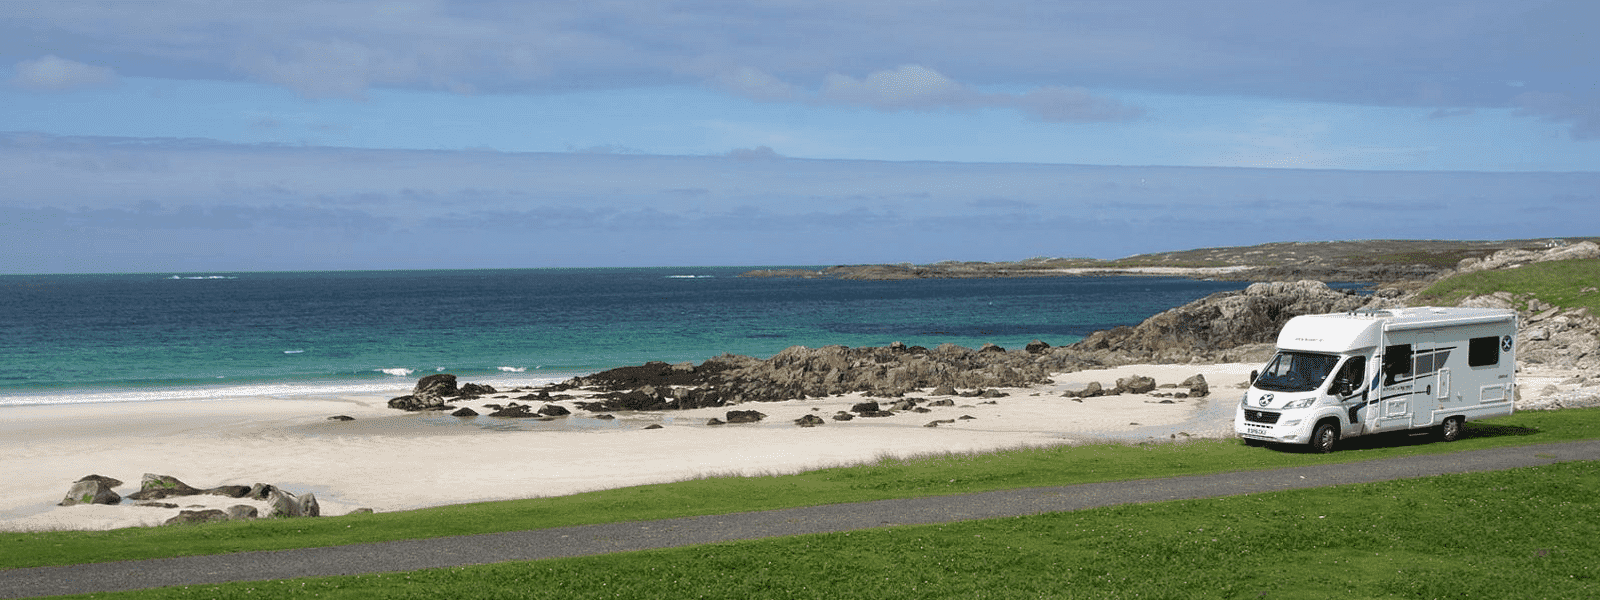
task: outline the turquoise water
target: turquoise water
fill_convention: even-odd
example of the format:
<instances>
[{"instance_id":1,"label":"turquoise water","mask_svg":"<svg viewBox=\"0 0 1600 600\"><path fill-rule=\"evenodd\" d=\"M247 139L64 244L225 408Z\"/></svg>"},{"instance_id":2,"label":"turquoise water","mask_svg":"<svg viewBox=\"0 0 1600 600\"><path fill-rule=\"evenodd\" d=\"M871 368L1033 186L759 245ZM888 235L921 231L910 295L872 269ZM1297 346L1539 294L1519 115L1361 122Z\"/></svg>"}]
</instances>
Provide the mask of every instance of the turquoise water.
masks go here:
<instances>
[{"instance_id":1,"label":"turquoise water","mask_svg":"<svg viewBox=\"0 0 1600 600\"><path fill-rule=\"evenodd\" d=\"M880 281L736 277L748 267L686 268L0 276L0 404L135 400L243 395L289 395L403 389L428 372L451 372L467 380L510 385L540 383L651 360L698 362L725 352L766 358L791 345L879 346L896 341L931 347L947 342L975 348L987 342L1015 348L1035 339L1062 346L1098 329L1135 324L1153 314L1219 291L1241 289L1246 283L1146 277L1043 278Z\"/></svg>"}]
</instances>

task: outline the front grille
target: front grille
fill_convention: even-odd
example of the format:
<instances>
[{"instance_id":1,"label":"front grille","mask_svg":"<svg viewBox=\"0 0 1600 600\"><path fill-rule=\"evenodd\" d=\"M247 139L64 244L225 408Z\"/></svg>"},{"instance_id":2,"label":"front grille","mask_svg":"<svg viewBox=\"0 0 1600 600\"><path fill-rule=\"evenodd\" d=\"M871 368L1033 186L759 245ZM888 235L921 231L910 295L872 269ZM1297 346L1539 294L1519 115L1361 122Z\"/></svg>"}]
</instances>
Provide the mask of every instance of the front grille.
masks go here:
<instances>
[{"instance_id":1,"label":"front grille","mask_svg":"<svg viewBox=\"0 0 1600 600\"><path fill-rule=\"evenodd\" d=\"M1279 419L1281 413L1264 411L1252 410L1245 410L1245 419L1250 422L1268 424L1275 424Z\"/></svg>"}]
</instances>

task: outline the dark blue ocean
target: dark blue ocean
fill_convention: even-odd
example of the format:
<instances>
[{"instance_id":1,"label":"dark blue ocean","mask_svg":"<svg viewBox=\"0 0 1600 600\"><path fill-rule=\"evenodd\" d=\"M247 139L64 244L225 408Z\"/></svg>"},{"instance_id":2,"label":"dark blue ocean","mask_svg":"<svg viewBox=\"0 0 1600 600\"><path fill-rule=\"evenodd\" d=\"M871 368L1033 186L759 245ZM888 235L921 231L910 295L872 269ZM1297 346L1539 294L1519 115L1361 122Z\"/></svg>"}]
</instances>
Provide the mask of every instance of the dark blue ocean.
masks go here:
<instances>
[{"instance_id":1,"label":"dark blue ocean","mask_svg":"<svg viewBox=\"0 0 1600 600\"><path fill-rule=\"evenodd\" d=\"M0 405L389 392L408 389L420 375L448 371L466 380L508 386L545 383L615 367L654 360L699 362L725 352L766 358L791 345L880 346L896 341L930 347L947 342L975 348L987 343L1017 348L1034 339L1063 346L1095 330L1137 323L1154 314L1219 291L1242 289L1246 283L1150 277L1070 277L881 281L737 277L750 268L676 268L76 275L0 276Z\"/></svg>"}]
</instances>

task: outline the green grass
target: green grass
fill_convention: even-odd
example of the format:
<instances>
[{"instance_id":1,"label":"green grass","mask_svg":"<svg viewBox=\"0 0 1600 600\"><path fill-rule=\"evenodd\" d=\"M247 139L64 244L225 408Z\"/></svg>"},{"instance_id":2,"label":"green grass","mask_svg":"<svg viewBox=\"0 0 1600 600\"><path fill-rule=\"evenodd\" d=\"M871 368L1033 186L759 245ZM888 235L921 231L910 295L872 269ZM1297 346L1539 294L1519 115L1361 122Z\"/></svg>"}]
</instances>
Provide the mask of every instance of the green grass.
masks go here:
<instances>
[{"instance_id":1,"label":"green grass","mask_svg":"<svg viewBox=\"0 0 1600 600\"><path fill-rule=\"evenodd\" d=\"M1567 308L1588 308L1592 313L1600 315L1600 291L1583 291L1587 289L1600 287L1600 259L1583 259L1529 264L1515 269L1477 272L1453 276L1440 281L1421 291L1416 302L1425 304L1454 305L1469 296L1490 294L1503 291L1522 296L1530 296L1551 305Z\"/></svg>"},{"instance_id":2,"label":"green grass","mask_svg":"<svg viewBox=\"0 0 1600 600\"><path fill-rule=\"evenodd\" d=\"M1270 598L1600 598L1600 462L1576 462L1541 467L1211 499L1122 506L1035 516L801 536L599 556L371 575L200 586L92 596L102 598L731 598L909 598Z\"/></svg>"},{"instance_id":3,"label":"green grass","mask_svg":"<svg viewBox=\"0 0 1600 600\"><path fill-rule=\"evenodd\" d=\"M1461 441L1433 444L1426 437L1374 436L1349 440L1341 451L1326 455L1271 448L1249 448L1234 440L1200 440L1176 443L1089 445L884 459L871 464L765 477L715 477L550 498L458 505L403 512L297 519L277 519L94 532L0 532L0 568L10 568L322 546L716 514L896 498L1209 473L1254 470L1596 438L1600 436L1600 408L1530 412L1468 424Z\"/></svg>"}]
</instances>

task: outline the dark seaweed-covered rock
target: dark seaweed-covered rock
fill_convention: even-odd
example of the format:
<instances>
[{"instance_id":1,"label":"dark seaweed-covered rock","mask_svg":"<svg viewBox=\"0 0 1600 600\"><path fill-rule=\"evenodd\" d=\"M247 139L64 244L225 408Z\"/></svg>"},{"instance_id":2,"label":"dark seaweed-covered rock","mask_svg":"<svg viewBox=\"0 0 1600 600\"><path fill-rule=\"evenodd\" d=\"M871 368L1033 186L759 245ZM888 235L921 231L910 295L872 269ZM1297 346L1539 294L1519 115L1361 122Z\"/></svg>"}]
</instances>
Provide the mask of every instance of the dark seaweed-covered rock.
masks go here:
<instances>
[{"instance_id":1,"label":"dark seaweed-covered rock","mask_svg":"<svg viewBox=\"0 0 1600 600\"><path fill-rule=\"evenodd\" d=\"M794 422L797 426L804 427L813 427L822 425L826 422L821 418L815 415L807 414L796 420Z\"/></svg>"},{"instance_id":2,"label":"dark seaweed-covered rock","mask_svg":"<svg viewBox=\"0 0 1600 600\"><path fill-rule=\"evenodd\" d=\"M465 398L468 397L478 397L490 395L498 393L496 389L488 385L472 383L467 383L459 387L455 395Z\"/></svg>"},{"instance_id":3,"label":"dark seaweed-covered rock","mask_svg":"<svg viewBox=\"0 0 1600 600\"><path fill-rule=\"evenodd\" d=\"M726 413L725 418L728 423L753 423L758 422L765 418L766 414L753 410L733 410Z\"/></svg>"}]
</instances>

